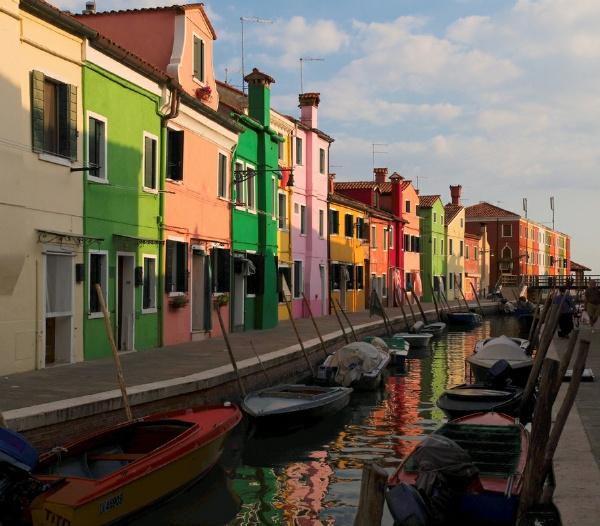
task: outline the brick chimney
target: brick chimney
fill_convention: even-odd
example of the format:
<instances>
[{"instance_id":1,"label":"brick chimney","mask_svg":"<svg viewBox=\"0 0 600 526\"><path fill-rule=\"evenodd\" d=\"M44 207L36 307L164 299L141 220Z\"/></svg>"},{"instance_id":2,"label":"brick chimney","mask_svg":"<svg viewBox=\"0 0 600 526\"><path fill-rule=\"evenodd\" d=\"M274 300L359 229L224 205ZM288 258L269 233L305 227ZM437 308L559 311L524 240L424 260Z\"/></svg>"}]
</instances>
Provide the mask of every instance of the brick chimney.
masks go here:
<instances>
[{"instance_id":1,"label":"brick chimney","mask_svg":"<svg viewBox=\"0 0 600 526\"><path fill-rule=\"evenodd\" d=\"M87 15L96 13L96 5L95 1L86 1L86 6L82 13Z\"/></svg>"},{"instance_id":2,"label":"brick chimney","mask_svg":"<svg viewBox=\"0 0 600 526\"><path fill-rule=\"evenodd\" d=\"M391 182L392 186L392 203L391 205L393 214L399 217L403 216L401 183L403 179L403 177L395 171L389 178Z\"/></svg>"},{"instance_id":3,"label":"brick chimney","mask_svg":"<svg viewBox=\"0 0 600 526\"><path fill-rule=\"evenodd\" d=\"M299 107L301 111L301 123L310 128L317 128L318 120L318 106L320 102L320 94L315 92L311 92L307 93L303 93L299 95Z\"/></svg>"},{"instance_id":4,"label":"brick chimney","mask_svg":"<svg viewBox=\"0 0 600 526\"><path fill-rule=\"evenodd\" d=\"M335 175L337 174L333 173L329 173L328 180L328 192L329 194L333 194L334 193Z\"/></svg>"},{"instance_id":5,"label":"brick chimney","mask_svg":"<svg viewBox=\"0 0 600 526\"><path fill-rule=\"evenodd\" d=\"M386 168L374 168L374 172L375 180L377 184L381 184L385 182L387 177L388 169Z\"/></svg>"},{"instance_id":6,"label":"brick chimney","mask_svg":"<svg viewBox=\"0 0 600 526\"><path fill-rule=\"evenodd\" d=\"M253 67L252 72L243 79L248 83L248 92L249 116L255 119L263 125L270 126L270 85L276 81L273 78Z\"/></svg>"},{"instance_id":7,"label":"brick chimney","mask_svg":"<svg viewBox=\"0 0 600 526\"><path fill-rule=\"evenodd\" d=\"M461 205L460 199L461 197L462 186L460 185L450 185L450 192L451 196L452 204L457 205Z\"/></svg>"}]
</instances>

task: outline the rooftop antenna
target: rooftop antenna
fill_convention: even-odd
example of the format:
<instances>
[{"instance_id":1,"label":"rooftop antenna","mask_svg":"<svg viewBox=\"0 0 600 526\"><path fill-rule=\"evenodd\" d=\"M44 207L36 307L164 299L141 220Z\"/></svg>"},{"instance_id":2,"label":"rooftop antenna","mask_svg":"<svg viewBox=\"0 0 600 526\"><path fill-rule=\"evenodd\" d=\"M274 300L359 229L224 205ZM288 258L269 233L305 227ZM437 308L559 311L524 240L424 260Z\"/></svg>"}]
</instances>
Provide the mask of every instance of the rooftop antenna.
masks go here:
<instances>
[{"instance_id":1,"label":"rooftop antenna","mask_svg":"<svg viewBox=\"0 0 600 526\"><path fill-rule=\"evenodd\" d=\"M223 68L225 69L225 82L227 85L228 81L228 69L227 67Z\"/></svg>"},{"instance_id":2,"label":"rooftop antenna","mask_svg":"<svg viewBox=\"0 0 600 526\"><path fill-rule=\"evenodd\" d=\"M251 16L245 17L240 17L241 27L241 64L242 86L242 91L245 95L245 83L244 76L245 78L244 57L244 23L247 22L266 24L272 24L274 20Z\"/></svg>"},{"instance_id":3,"label":"rooftop antenna","mask_svg":"<svg viewBox=\"0 0 600 526\"><path fill-rule=\"evenodd\" d=\"M306 62L310 62L319 61L323 62L324 58L302 57L299 58L300 68L300 94L304 93L303 86L303 63Z\"/></svg>"},{"instance_id":4,"label":"rooftop antenna","mask_svg":"<svg viewBox=\"0 0 600 526\"><path fill-rule=\"evenodd\" d=\"M425 176L422 176L416 175L416 190L419 191L420 191L420 185L419 180L421 179L425 179L429 177Z\"/></svg>"},{"instance_id":5,"label":"rooftop antenna","mask_svg":"<svg viewBox=\"0 0 600 526\"><path fill-rule=\"evenodd\" d=\"M550 206L552 213L552 229L555 230L555 201L553 196L551 196L550 199Z\"/></svg>"},{"instance_id":6,"label":"rooftop antenna","mask_svg":"<svg viewBox=\"0 0 600 526\"><path fill-rule=\"evenodd\" d=\"M375 163L375 155L378 154L386 154L389 152L385 151L377 151L378 147L385 147L389 145L386 143L372 143L372 168L373 180L375 177L374 173Z\"/></svg>"}]
</instances>

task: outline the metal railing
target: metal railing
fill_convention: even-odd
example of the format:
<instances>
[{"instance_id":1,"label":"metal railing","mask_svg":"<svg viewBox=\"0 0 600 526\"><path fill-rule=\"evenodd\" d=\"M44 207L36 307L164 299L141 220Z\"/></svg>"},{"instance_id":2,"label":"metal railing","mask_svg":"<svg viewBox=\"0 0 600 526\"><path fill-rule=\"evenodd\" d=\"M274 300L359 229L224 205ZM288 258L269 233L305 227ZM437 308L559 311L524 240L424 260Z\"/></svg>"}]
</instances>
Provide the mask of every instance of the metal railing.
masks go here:
<instances>
[{"instance_id":1,"label":"metal railing","mask_svg":"<svg viewBox=\"0 0 600 526\"><path fill-rule=\"evenodd\" d=\"M529 288L548 288L563 287L580 289L588 287L590 281L594 280L600 285L600 275L587 275L583 276L563 275L525 275L521 276L515 275L501 275L498 281L500 285L508 287L521 287L526 286Z\"/></svg>"}]
</instances>

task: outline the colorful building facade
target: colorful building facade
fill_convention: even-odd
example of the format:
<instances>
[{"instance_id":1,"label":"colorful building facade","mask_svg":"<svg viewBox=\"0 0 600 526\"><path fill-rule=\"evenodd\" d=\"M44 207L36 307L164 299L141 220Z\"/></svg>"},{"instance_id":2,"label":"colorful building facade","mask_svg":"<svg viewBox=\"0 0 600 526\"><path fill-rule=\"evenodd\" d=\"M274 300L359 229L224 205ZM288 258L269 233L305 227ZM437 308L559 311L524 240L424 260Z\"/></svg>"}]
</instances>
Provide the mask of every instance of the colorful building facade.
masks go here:
<instances>
[{"instance_id":1,"label":"colorful building facade","mask_svg":"<svg viewBox=\"0 0 600 526\"><path fill-rule=\"evenodd\" d=\"M462 187L459 185L451 186L450 187L452 203L447 204L444 208L444 222L446 234L445 245L447 259L446 263L447 275L446 281L447 289L447 299L451 300L456 298L461 299L461 289L464 294L464 264L465 242L464 238L465 230L465 213L464 209L460 203L460 199Z\"/></svg>"},{"instance_id":2,"label":"colorful building facade","mask_svg":"<svg viewBox=\"0 0 600 526\"><path fill-rule=\"evenodd\" d=\"M423 293L423 285L421 277L421 261L420 218L417 212L419 203L419 197L415 188L410 180L403 180L401 184L402 200L402 217L404 220L403 241L404 279L405 287L409 295L415 294L420 298Z\"/></svg>"},{"instance_id":3,"label":"colorful building facade","mask_svg":"<svg viewBox=\"0 0 600 526\"><path fill-rule=\"evenodd\" d=\"M418 214L420 218L421 267L421 279L423 286L423 300L428 301L433 301L432 290L447 292L447 263L445 244L446 239L444 206L439 195L419 196Z\"/></svg>"}]
</instances>

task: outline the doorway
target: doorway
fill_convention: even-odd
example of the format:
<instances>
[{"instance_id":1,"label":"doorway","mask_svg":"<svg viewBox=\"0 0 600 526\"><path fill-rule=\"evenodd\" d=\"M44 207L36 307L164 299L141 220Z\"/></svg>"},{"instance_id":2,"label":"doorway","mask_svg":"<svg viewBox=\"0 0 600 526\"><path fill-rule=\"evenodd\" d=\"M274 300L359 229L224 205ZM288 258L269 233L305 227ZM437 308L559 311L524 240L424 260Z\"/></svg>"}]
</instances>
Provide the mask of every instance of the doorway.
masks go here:
<instances>
[{"instance_id":1,"label":"doorway","mask_svg":"<svg viewBox=\"0 0 600 526\"><path fill-rule=\"evenodd\" d=\"M73 254L45 254L45 311L44 315L45 323L45 366L49 365L72 362L72 332L73 300Z\"/></svg>"},{"instance_id":2,"label":"doorway","mask_svg":"<svg viewBox=\"0 0 600 526\"><path fill-rule=\"evenodd\" d=\"M135 258L133 254L117 254L117 332L118 350L123 351L130 351L134 349L134 325L135 317L134 274Z\"/></svg>"}]
</instances>

